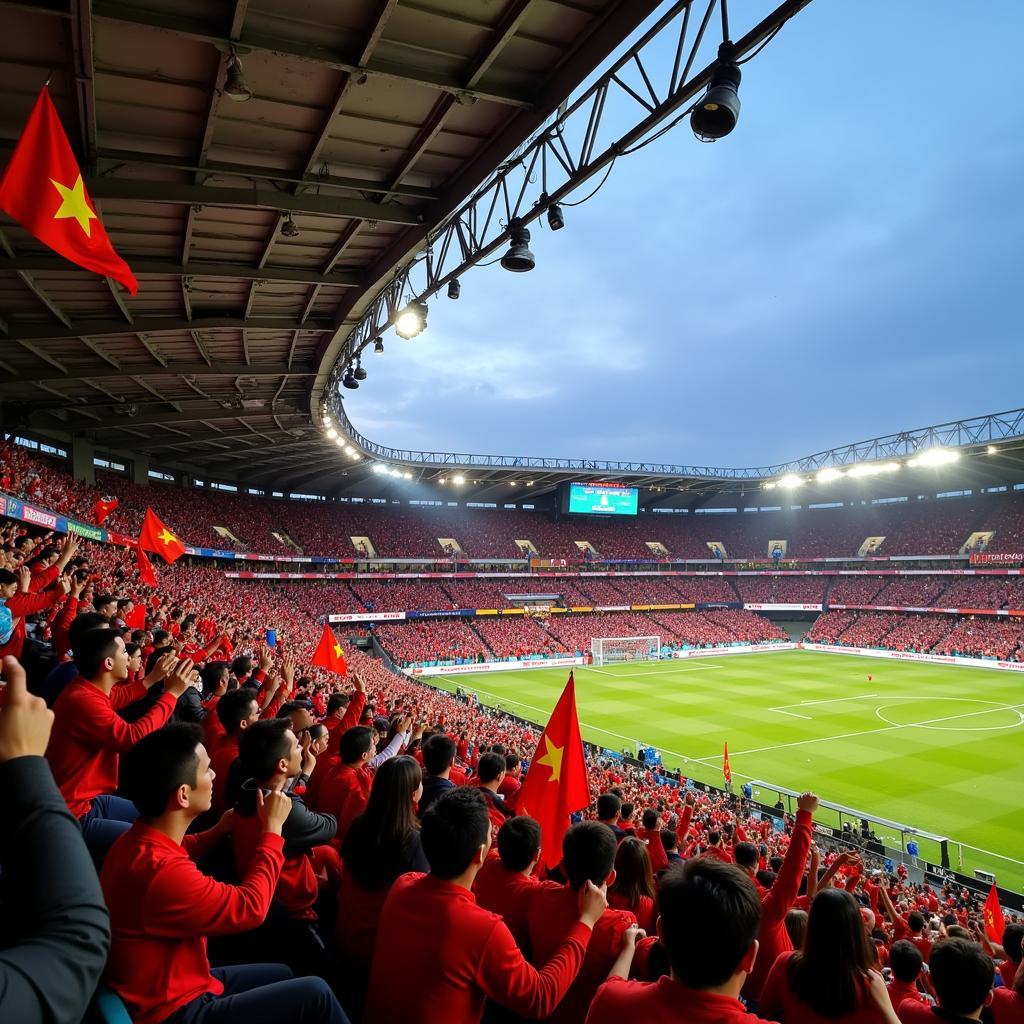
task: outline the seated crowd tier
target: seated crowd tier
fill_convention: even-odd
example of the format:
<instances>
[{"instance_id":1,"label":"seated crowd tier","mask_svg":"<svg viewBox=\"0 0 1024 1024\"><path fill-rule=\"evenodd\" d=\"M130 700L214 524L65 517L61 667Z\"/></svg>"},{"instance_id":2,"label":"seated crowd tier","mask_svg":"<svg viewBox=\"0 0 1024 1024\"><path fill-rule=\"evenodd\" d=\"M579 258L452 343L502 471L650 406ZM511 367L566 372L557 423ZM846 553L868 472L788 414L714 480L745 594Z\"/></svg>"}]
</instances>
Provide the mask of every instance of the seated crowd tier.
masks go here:
<instances>
[{"instance_id":1,"label":"seated crowd tier","mask_svg":"<svg viewBox=\"0 0 1024 1024\"><path fill-rule=\"evenodd\" d=\"M179 529L186 543L213 548L285 555L443 559L459 555L479 559L524 559L523 544L542 557L577 562L588 560L639 560L655 558L649 544L659 545L673 559L714 559L711 545L722 546L730 558L767 560L774 541L785 541L787 558L855 557L868 537L884 538L874 553L884 555L957 555L974 532L991 534L987 551L1012 554L1024 550L1024 493L991 494L821 509L773 509L746 515L741 508L721 514L647 512L617 519L574 517L556 523L541 509L381 504L368 500L303 500L224 490L210 482L190 490L187 522L177 522L183 490L159 471L146 487L132 483L125 473L99 468L93 486L72 479L67 460L10 442L0 444L0 490L87 521L93 521L97 502L117 499L107 521L112 530L137 536L147 505ZM517 491L511 503L521 503L525 492Z\"/></svg>"},{"instance_id":2,"label":"seated crowd tier","mask_svg":"<svg viewBox=\"0 0 1024 1024\"><path fill-rule=\"evenodd\" d=\"M297 586L237 580L188 560L155 565L156 586L141 583L134 552L7 521L0 522L0 782L6 809L0 852L0 1020L14 1024L76 1024L83 1019L151 1024L474 1024L482 1020L604 1024L626 1020L801 1024L986 1020L1014 1024L1024 1019L1023 925L1013 912L998 944L982 928L983 896L958 884L928 885L897 866L814 831L819 800L812 791L795 798L791 812L756 813L748 798L689 785L685 777L590 747L583 753L591 803L565 815L552 856L527 802L540 726L425 684L346 642L344 672L311 665L321 632L320 589L296 601ZM395 660L509 657L533 649L588 650L592 635L662 635L667 642L698 644L781 639L782 631L762 615L734 610L462 619L440 618L377 625L372 632ZM840 640L870 618L884 622L880 637L939 616L825 614L815 628ZM944 643L1006 647L1010 622L956 621Z\"/></svg>"}]
</instances>

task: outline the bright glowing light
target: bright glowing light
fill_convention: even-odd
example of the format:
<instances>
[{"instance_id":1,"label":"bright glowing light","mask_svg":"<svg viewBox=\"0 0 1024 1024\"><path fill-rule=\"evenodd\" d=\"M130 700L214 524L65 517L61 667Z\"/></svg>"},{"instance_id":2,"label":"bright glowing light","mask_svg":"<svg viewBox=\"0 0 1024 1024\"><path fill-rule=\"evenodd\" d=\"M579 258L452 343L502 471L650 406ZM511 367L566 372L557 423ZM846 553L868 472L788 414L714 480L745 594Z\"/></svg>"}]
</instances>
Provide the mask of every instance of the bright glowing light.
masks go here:
<instances>
[{"instance_id":1,"label":"bright glowing light","mask_svg":"<svg viewBox=\"0 0 1024 1024\"><path fill-rule=\"evenodd\" d=\"M380 474L387 473L388 471L388 467L381 463L376 463L373 467L373 472Z\"/></svg>"},{"instance_id":2,"label":"bright glowing light","mask_svg":"<svg viewBox=\"0 0 1024 1024\"><path fill-rule=\"evenodd\" d=\"M531 481L527 481L527 486L532 487L534 483L534 481L530 480Z\"/></svg>"},{"instance_id":3,"label":"bright glowing light","mask_svg":"<svg viewBox=\"0 0 1024 1024\"><path fill-rule=\"evenodd\" d=\"M771 490L775 489L777 485L774 481L769 481L764 483L763 488L765 490Z\"/></svg>"},{"instance_id":4,"label":"bright glowing light","mask_svg":"<svg viewBox=\"0 0 1024 1024\"><path fill-rule=\"evenodd\" d=\"M845 475L843 471L833 467L825 467L817 473L816 478L820 483L829 482L841 478Z\"/></svg>"},{"instance_id":5,"label":"bright glowing light","mask_svg":"<svg viewBox=\"0 0 1024 1024\"><path fill-rule=\"evenodd\" d=\"M404 479L411 480L412 478L412 473L408 471L407 471L402 474L402 475Z\"/></svg>"},{"instance_id":6,"label":"bright glowing light","mask_svg":"<svg viewBox=\"0 0 1024 1024\"><path fill-rule=\"evenodd\" d=\"M992 454L997 454L998 450L997 446L990 444L986 447L986 452L991 455Z\"/></svg>"},{"instance_id":7,"label":"bright glowing light","mask_svg":"<svg viewBox=\"0 0 1024 1024\"><path fill-rule=\"evenodd\" d=\"M899 470L901 464L894 462L889 462L885 463L862 463L851 467L847 474L852 477L866 477L878 475Z\"/></svg>"},{"instance_id":8,"label":"bright glowing light","mask_svg":"<svg viewBox=\"0 0 1024 1024\"><path fill-rule=\"evenodd\" d=\"M960 456L959 452L953 450L936 447L927 449L907 461L908 466L935 467L948 464L958 460Z\"/></svg>"},{"instance_id":9,"label":"bright glowing light","mask_svg":"<svg viewBox=\"0 0 1024 1024\"><path fill-rule=\"evenodd\" d=\"M327 431L327 437L331 439L335 439L338 435L337 429L330 427Z\"/></svg>"},{"instance_id":10,"label":"bright glowing light","mask_svg":"<svg viewBox=\"0 0 1024 1024\"><path fill-rule=\"evenodd\" d=\"M336 439L336 444L344 449L347 449L347 443L344 437L338 436Z\"/></svg>"},{"instance_id":11,"label":"bright glowing light","mask_svg":"<svg viewBox=\"0 0 1024 1024\"><path fill-rule=\"evenodd\" d=\"M357 452L352 452L352 458L353 462L360 461L361 457L359 453Z\"/></svg>"},{"instance_id":12,"label":"bright glowing light","mask_svg":"<svg viewBox=\"0 0 1024 1024\"><path fill-rule=\"evenodd\" d=\"M460 473L453 476L453 483L457 485L462 485L465 483L465 479L464 475Z\"/></svg>"},{"instance_id":13,"label":"bright glowing light","mask_svg":"<svg viewBox=\"0 0 1024 1024\"><path fill-rule=\"evenodd\" d=\"M783 476L778 482L779 486L786 488L794 488L800 486L805 482L803 478L796 474L791 473Z\"/></svg>"},{"instance_id":14,"label":"bright glowing light","mask_svg":"<svg viewBox=\"0 0 1024 1024\"><path fill-rule=\"evenodd\" d=\"M427 307L425 303L412 302L399 312L395 322L396 333L402 338L407 340L419 334L426 327Z\"/></svg>"}]
</instances>

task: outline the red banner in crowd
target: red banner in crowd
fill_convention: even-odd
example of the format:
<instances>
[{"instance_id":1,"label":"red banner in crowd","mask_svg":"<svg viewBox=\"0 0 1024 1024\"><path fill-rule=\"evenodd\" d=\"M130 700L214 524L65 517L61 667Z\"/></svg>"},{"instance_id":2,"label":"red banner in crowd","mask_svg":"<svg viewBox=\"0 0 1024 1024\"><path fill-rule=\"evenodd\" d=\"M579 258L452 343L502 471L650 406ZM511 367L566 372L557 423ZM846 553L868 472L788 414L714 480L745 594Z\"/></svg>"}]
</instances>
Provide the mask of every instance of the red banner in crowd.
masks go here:
<instances>
[{"instance_id":1,"label":"red banner in crowd","mask_svg":"<svg viewBox=\"0 0 1024 1024\"><path fill-rule=\"evenodd\" d=\"M1015 564L1024 563L1024 553L1001 553L977 552L970 555L970 564Z\"/></svg>"}]
</instances>

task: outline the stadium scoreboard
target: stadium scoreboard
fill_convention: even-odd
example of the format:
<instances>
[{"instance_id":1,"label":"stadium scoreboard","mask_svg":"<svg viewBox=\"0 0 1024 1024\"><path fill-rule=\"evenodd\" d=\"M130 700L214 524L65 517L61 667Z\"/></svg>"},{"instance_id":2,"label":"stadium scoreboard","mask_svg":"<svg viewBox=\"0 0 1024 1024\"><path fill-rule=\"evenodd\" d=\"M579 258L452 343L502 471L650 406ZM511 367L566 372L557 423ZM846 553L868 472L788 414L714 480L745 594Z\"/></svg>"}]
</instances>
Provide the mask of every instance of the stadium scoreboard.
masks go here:
<instances>
[{"instance_id":1,"label":"stadium scoreboard","mask_svg":"<svg viewBox=\"0 0 1024 1024\"><path fill-rule=\"evenodd\" d=\"M636 515L638 511L638 488L611 482L594 482L586 483L570 482L564 490L563 511L574 514L611 515Z\"/></svg>"}]
</instances>

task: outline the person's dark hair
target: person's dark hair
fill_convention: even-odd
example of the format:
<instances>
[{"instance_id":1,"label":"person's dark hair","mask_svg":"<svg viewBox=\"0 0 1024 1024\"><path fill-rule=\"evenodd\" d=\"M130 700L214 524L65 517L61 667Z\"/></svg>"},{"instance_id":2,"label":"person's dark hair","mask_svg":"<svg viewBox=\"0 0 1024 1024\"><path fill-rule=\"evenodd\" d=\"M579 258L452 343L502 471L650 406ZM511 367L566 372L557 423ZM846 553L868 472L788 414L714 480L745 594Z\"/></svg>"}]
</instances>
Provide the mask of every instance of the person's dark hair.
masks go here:
<instances>
[{"instance_id":1,"label":"person's dark hair","mask_svg":"<svg viewBox=\"0 0 1024 1024\"><path fill-rule=\"evenodd\" d=\"M505 756L505 769L507 773L511 774L520 766L520 759L518 755L513 753L507 753Z\"/></svg>"},{"instance_id":2,"label":"person's dark hair","mask_svg":"<svg viewBox=\"0 0 1024 1024\"><path fill-rule=\"evenodd\" d=\"M68 631L70 647L74 650L79 639L86 633L92 630L108 628L110 624L109 618L96 612L87 612L77 615L71 624Z\"/></svg>"},{"instance_id":3,"label":"person's dark hair","mask_svg":"<svg viewBox=\"0 0 1024 1024\"><path fill-rule=\"evenodd\" d=\"M564 835L562 846L564 868L571 888L577 890L589 880L598 886L604 884L613 869L616 852L616 836L608 825L595 821L583 821L571 826Z\"/></svg>"},{"instance_id":4,"label":"person's dark hair","mask_svg":"<svg viewBox=\"0 0 1024 1024\"><path fill-rule=\"evenodd\" d=\"M134 745L124 756L121 763L121 787L126 797L134 803L143 819L151 819L163 814L172 795L183 783L194 788L198 783L199 759L197 749L202 742L202 728L194 723L173 723L151 733Z\"/></svg>"},{"instance_id":5,"label":"person's dark hair","mask_svg":"<svg viewBox=\"0 0 1024 1024\"><path fill-rule=\"evenodd\" d=\"M620 798L615 793L610 792L599 795L596 806L598 818L603 821L608 821L616 817L621 811L622 804Z\"/></svg>"},{"instance_id":6,"label":"person's dark hair","mask_svg":"<svg viewBox=\"0 0 1024 1024\"><path fill-rule=\"evenodd\" d=\"M420 828L413 809L413 800L422 778L420 767L414 758L402 755L384 762L375 773L366 808L352 823L343 841L342 854L346 871L351 872L354 881L363 889L375 889L389 885L401 874L408 870L408 848L411 835Z\"/></svg>"},{"instance_id":7,"label":"person's dark hair","mask_svg":"<svg viewBox=\"0 0 1024 1024\"><path fill-rule=\"evenodd\" d=\"M132 598L122 598L117 600L116 605L117 612L119 613L125 609L128 605L133 604Z\"/></svg>"},{"instance_id":8,"label":"person's dark hair","mask_svg":"<svg viewBox=\"0 0 1024 1024\"><path fill-rule=\"evenodd\" d=\"M830 888L819 892L811 904L804 947L793 955L788 967L789 985L797 997L819 1015L834 1018L853 1013L876 958L865 932L859 906L848 891Z\"/></svg>"},{"instance_id":9,"label":"person's dark hair","mask_svg":"<svg viewBox=\"0 0 1024 1024\"><path fill-rule=\"evenodd\" d=\"M340 754L342 762L346 764L351 764L357 761L374 746L375 740L374 730L365 726L355 726L345 730L340 739Z\"/></svg>"},{"instance_id":10,"label":"person's dark hair","mask_svg":"<svg viewBox=\"0 0 1024 1024\"><path fill-rule=\"evenodd\" d=\"M136 654L141 652L141 648L139 644L134 642L126 642L125 645L126 652L130 658Z\"/></svg>"},{"instance_id":11,"label":"person's dark hair","mask_svg":"<svg viewBox=\"0 0 1024 1024\"><path fill-rule=\"evenodd\" d=\"M994 976L994 966L992 961L977 944L962 939L952 938L942 940L934 945L929 958L931 977L940 1006L943 1010L960 1015L974 1014L983 1005L992 987Z\"/></svg>"},{"instance_id":12,"label":"person's dark hair","mask_svg":"<svg viewBox=\"0 0 1024 1024\"><path fill-rule=\"evenodd\" d=\"M536 859L540 851L541 835L539 822L528 816L518 815L506 820L499 831L497 837L498 852L503 866L510 872L521 872Z\"/></svg>"},{"instance_id":13,"label":"person's dark hair","mask_svg":"<svg viewBox=\"0 0 1024 1024\"><path fill-rule=\"evenodd\" d=\"M431 873L442 879L452 879L464 873L472 863L480 847L487 843L490 831L490 819L485 798L477 788L459 787L449 791L433 803L423 815L421 830L421 840L424 853L431 866Z\"/></svg>"},{"instance_id":14,"label":"person's dark hair","mask_svg":"<svg viewBox=\"0 0 1024 1024\"><path fill-rule=\"evenodd\" d=\"M213 661L203 665L200 671L200 676L202 685L203 697L208 698L216 689L221 682L229 673L229 666L227 662L221 661Z\"/></svg>"},{"instance_id":15,"label":"person's dark hair","mask_svg":"<svg viewBox=\"0 0 1024 1024\"><path fill-rule=\"evenodd\" d=\"M920 912L915 910L910 912L907 917L907 924L912 932L917 932L924 928L925 922L925 918Z\"/></svg>"},{"instance_id":16,"label":"person's dark hair","mask_svg":"<svg viewBox=\"0 0 1024 1024\"><path fill-rule=\"evenodd\" d=\"M162 656L169 652L173 654L173 648L169 645L156 647L150 654L145 665L145 669L147 673L151 671Z\"/></svg>"},{"instance_id":17,"label":"person's dark hair","mask_svg":"<svg viewBox=\"0 0 1024 1024\"><path fill-rule=\"evenodd\" d=\"M244 655L234 658L231 664L231 673L238 679L249 676L252 672L252 662L250 657Z\"/></svg>"},{"instance_id":18,"label":"person's dark hair","mask_svg":"<svg viewBox=\"0 0 1024 1024\"><path fill-rule=\"evenodd\" d=\"M433 734L423 745L422 749L423 765L428 775L439 776L454 763L457 748L454 740L445 734Z\"/></svg>"},{"instance_id":19,"label":"person's dark hair","mask_svg":"<svg viewBox=\"0 0 1024 1024\"><path fill-rule=\"evenodd\" d=\"M18 582L18 578L16 574L8 569L0 568L0 585L9 585Z\"/></svg>"},{"instance_id":20,"label":"person's dark hair","mask_svg":"<svg viewBox=\"0 0 1024 1024\"><path fill-rule=\"evenodd\" d=\"M721 840L721 833L717 830L711 830L708 834L708 844L711 846L716 846Z\"/></svg>"},{"instance_id":21,"label":"person's dark hair","mask_svg":"<svg viewBox=\"0 0 1024 1024\"><path fill-rule=\"evenodd\" d=\"M306 730L309 734L312 741L318 741L328 732L327 727L321 723L315 723Z\"/></svg>"},{"instance_id":22,"label":"person's dark hair","mask_svg":"<svg viewBox=\"0 0 1024 1024\"><path fill-rule=\"evenodd\" d=\"M229 691L218 701L215 711L218 718L229 736L233 736L238 732L242 720L248 717L251 711L251 705L255 703L255 698L251 690L242 688Z\"/></svg>"},{"instance_id":23,"label":"person's dark hair","mask_svg":"<svg viewBox=\"0 0 1024 1024\"><path fill-rule=\"evenodd\" d=\"M477 770L478 777L481 783L490 783L496 780L505 770L505 756L490 752L479 758Z\"/></svg>"},{"instance_id":24,"label":"person's dark hair","mask_svg":"<svg viewBox=\"0 0 1024 1024\"><path fill-rule=\"evenodd\" d=\"M668 829L661 829L661 836L662 844L666 852L670 852L678 849L678 834L674 830Z\"/></svg>"},{"instance_id":25,"label":"person's dark hair","mask_svg":"<svg viewBox=\"0 0 1024 1024\"><path fill-rule=\"evenodd\" d=\"M634 809L634 804L629 802L623 802L621 805L620 815L623 821L628 821L632 816Z\"/></svg>"},{"instance_id":26,"label":"person's dark hair","mask_svg":"<svg viewBox=\"0 0 1024 1024\"><path fill-rule=\"evenodd\" d=\"M100 673L103 660L114 657L118 649L117 643L118 635L109 629L93 629L84 633L78 638L74 651L74 664L83 678L92 680Z\"/></svg>"},{"instance_id":27,"label":"person's dark hair","mask_svg":"<svg viewBox=\"0 0 1024 1024\"><path fill-rule=\"evenodd\" d=\"M347 694L336 692L330 695L327 704L327 715L332 714L339 710L348 706L350 702L350 698Z\"/></svg>"},{"instance_id":28,"label":"person's dark hair","mask_svg":"<svg viewBox=\"0 0 1024 1024\"><path fill-rule=\"evenodd\" d=\"M758 934L761 920L761 903L750 877L733 865L708 858L698 858L671 867L661 875L658 897L662 936L674 974L685 985L698 990L722 985L733 976Z\"/></svg>"},{"instance_id":29,"label":"person's dark hair","mask_svg":"<svg viewBox=\"0 0 1024 1024\"><path fill-rule=\"evenodd\" d=\"M93 607L97 610L111 603L115 603L115 599L114 595L108 594L102 594L94 597L93 602Z\"/></svg>"},{"instance_id":30,"label":"person's dark hair","mask_svg":"<svg viewBox=\"0 0 1024 1024\"><path fill-rule=\"evenodd\" d=\"M46 545L37 551L27 563L30 567L35 565L41 561L59 554L59 548L53 545Z\"/></svg>"},{"instance_id":31,"label":"person's dark hair","mask_svg":"<svg viewBox=\"0 0 1024 1024\"><path fill-rule=\"evenodd\" d=\"M1024 947L1024 926L1017 924L1009 924L1005 928L1001 944L1008 959L1019 964L1022 959L1022 951Z\"/></svg>"},{"instance_id":32,"label":"person's dark hair","mask_svg":"<svg viewBox=\"0 0 1024 1024\"><path fill-rule=\"evenodd\" d=\"M161 629L153 630L152 641L154 648L166 645L171 640L171 635L168 631Z\"/></svg>"},{"instance_id":33,"label":"person's dark hair","mask_svg":"<svg viewBox=\"0 0 1024 1024\"><path fill-rule=\"evenodd\" d=\"M808 915L806 911L792 907L787 913L784 922L785 927L794 949L801 949L806 933Z\"/></svg>"},{"instance_id":34,"label":"person's dark hair","mask_svg":"<svg viewBox=\"0 0 1024 1024\"><path fill-rule=\"evenodd\" d=\"M618 844L614 861L616 877L610 890L627 899L630 908L638 906L643 895L653 899L655 895L655 888L650 859L646 845L642 840L634 837L628 837Z\"/></svg>"},{"instance_id":35,"label":"person's dark hair","mask_svg":"<svg viewBox=\"0 0 1024 1024\"><path fill-rule=\"evenodd\" d=\"M740 866L746 868L756 868L759 858L759 853L756 846L748 842L740 842L735 847L733 853L735 863Z\"/></svg>"},{"instance_id":36,"label":"person's dark hair","mask_svg":"<svg viewBox=\"0 0 1024 1024\"><path fill-rule=\"evenodd\" d=\"M239 754L241 765L246 775L257 780L264 780L274 774L279 760L289 758L292 748L291 743L286 735L291 729L291 724L287 719L274 719L258 721L240 733Z\"/></svg>"}]
</instances>

